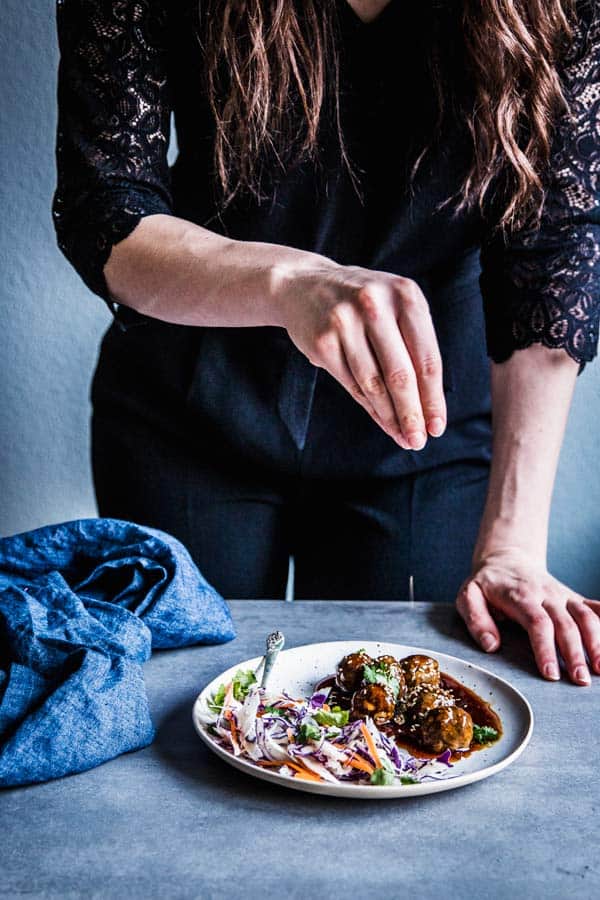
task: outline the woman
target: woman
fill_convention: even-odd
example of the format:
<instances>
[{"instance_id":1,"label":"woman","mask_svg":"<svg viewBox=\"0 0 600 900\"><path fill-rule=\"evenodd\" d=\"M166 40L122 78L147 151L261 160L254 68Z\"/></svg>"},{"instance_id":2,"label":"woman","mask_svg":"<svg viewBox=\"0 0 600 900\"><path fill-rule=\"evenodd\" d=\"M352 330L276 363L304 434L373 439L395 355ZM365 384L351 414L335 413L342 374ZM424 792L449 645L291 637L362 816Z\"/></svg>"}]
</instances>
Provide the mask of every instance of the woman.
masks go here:
<instances>
[{"instance_id":1,"label":"woman","mask_svg":"<svg viewBox=\"0 0 600 900\"><path fill-rule=\"evenodd\" d=\"M454 601L474 638L488 652L501 644L496 620L506 615L526 627L541 674L559 679L558 649L573 683L584 685L600 670L600 606L557 582L546 570L547 526L556 464L576 376L597 351L600 276L599 151L600 23L592 2L565 0L463 0L462 4L392 0L206 0L202 2L63 0L58 4L59 66L58 180L53 211L59 246L93 292L105 300L115 317L103 340L93 383L92 454L99 511L168 530L186 543L204 575L227 597L282 597L290 551L295 557L295 597L406 599L411 575L416 600ZM171 111L177 128L178 157L171 167L167 159Z\"/></svg>"}]
</instances>

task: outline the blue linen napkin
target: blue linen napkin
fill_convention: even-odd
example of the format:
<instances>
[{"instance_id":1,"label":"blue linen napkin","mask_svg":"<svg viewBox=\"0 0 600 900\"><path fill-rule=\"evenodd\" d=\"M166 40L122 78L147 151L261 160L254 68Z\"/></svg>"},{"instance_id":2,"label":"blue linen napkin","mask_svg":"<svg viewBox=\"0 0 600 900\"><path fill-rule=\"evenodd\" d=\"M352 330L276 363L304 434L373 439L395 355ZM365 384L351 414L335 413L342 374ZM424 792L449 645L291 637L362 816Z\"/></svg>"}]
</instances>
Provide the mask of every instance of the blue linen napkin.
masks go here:
<instances>
[{"instance_id":1,"label":"blue linen napkin","mask_svg":"<svg viewBox=\"0 0 600 900\"><path fill-rule=\"evenodd\" d=\"M149 745L154 737L141 666L153 649L225 642L236 637L227 603L200 573L183 544L165 532L118 519L98 518L62 522L0 540L0 787L40 782L92 768L122 753Z\"/></svg>"}]
</instances>

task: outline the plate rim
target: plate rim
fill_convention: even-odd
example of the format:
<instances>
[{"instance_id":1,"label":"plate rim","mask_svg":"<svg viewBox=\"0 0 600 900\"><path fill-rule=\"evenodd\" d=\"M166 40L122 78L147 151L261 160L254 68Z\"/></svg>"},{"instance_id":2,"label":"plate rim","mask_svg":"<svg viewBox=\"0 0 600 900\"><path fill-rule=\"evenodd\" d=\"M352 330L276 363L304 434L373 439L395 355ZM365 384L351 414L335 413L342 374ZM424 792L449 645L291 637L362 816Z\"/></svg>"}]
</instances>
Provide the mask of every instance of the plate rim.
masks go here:
<instances>
[{"instance_id":1,"label":"plate rim","mask_svg":"<svg viewBox=\"0 0 600 900\"><path fill-rule=\"evenodd\" d=\"M426 791L423 784L380 786L349 784L313 783L270 771L255 765L250 761L233 755L219 744L206 730L197 719L197 710L202 697L214 682L222 678L223 674L237 667L259 662L263 655L242 660L228 667L208 681L196 697L192 706L191 715L195 730L205 745L228 764L250 776L283 787L319 795L351 799L401 799L405 797L420 797L462 787L491 777L509 766L524 752L530 742L534 725L534 714L530 702L524 694L508 680L484 667L448 653L394 641L369 639L355 642L360 646L367 643L408 648L415 653L432 656L438 655L480 672L500 683L517 697L523 706L528 718L525 735L515 749L505 757L482 769L434 782L427 782ZM305 650L309 648L354 643L354 639L341 639L333 641L319 641L287 647L280 652Z\"/></svg>"}]
</instances>

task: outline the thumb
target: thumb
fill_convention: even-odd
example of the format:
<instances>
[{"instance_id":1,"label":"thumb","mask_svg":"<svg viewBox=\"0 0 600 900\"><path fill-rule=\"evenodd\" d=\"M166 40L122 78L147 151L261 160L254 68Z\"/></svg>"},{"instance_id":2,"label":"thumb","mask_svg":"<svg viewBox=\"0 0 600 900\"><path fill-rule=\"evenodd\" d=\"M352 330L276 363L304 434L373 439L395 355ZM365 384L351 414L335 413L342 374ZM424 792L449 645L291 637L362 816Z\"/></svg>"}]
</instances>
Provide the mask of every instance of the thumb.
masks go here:
<instances>
[{"instance_id":1,"label":"thumb","mask_svg":"<svg viewBox=\"0 0 600 900\"><path fill-rule=\"evenodd\" d=\"M457 609L472 636L487 653L498 649L501 640L499 631L489 611L486 599L479 585L473 580L469 580L460 589L456 603Z\"/></svg>"}]
</instances>

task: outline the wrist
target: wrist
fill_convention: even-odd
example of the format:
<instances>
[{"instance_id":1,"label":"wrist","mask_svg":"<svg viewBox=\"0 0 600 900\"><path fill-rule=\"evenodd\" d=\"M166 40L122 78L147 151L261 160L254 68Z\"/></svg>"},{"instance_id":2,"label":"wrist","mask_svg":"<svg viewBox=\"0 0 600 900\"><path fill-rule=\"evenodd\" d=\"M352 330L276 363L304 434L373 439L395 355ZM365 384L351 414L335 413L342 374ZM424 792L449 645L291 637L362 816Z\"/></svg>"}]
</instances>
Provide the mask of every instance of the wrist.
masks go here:
<instances>
[{"instance_id":1,"label":"wrist","mask_svg":"<svg viewBox=\"0 0 600 900\"><path fill-rule=\"evenodd\" d=\"M340 264L320 254L286 247L269 266L268 291L272 323L286 329L295 316L299 300L312 292L308 280L315 280L319 283L330 277L333 270L340 268Z\"/></svg>"},{"instance_id":2,"label":"wrist","mask_svg":"<svg viewBox=\"0 0 600 900\"><path fill-rule=\"evenodd\" d=\"M483 561L491 556L509 552L513 554L526 556L528 560L546 567L547 561L547 528L543 522L521 521L500 516L492 517L484 515L472 556L472 567L474 571L481 565Z\"/></svg>"}]
</instances>

